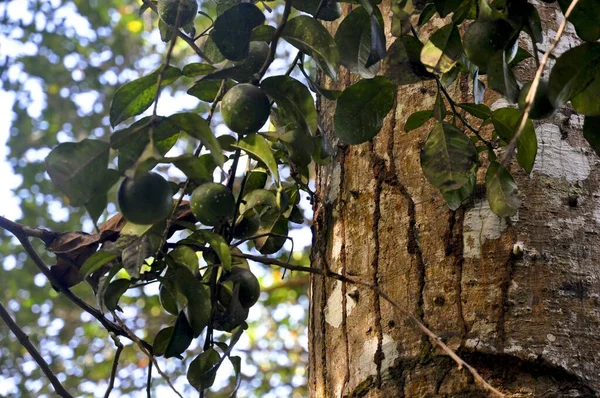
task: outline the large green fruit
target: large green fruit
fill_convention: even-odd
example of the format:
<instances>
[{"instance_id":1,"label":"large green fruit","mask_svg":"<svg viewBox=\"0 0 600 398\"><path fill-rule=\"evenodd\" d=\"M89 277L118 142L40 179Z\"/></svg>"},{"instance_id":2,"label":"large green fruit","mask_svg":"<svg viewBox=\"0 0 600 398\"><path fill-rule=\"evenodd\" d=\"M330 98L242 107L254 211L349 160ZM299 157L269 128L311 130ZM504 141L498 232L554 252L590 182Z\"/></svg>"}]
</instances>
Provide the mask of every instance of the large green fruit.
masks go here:
<instances>
[{"instance_id":1,"label":"large green fruit","mask_svg":"<svg viewBox=\"0 0 600 398\"><path fill-rule=\"evenodd\" d=\"M235 207L235 200L229 188L221 184L215 183L207 183L196 188L192 194L190 202L191 204L191 210L196 219L203 224L209 226L217 226L229 221L233 218Z\"/></svg>"},{"instance_id":2,"label":"large green fruit","mask_svg":"<svg viewBox=\"0 0 600 398\"><path fill-rule=\"evenodd\" d=\"M252 133L258 131L268 119L270 111L270 105L269 100L265 93L259 88L251 84L238 84L229 90L222 99L221 106L221 111L224 123L233 131L239 134Z\"/></svg>"},{"instance_id":3,"label":"large green fruit","mask_svg":"<svg viewBox=\"0 0 600 398\"><path fill-rule=\"evenodd\" d=\"M467 29L463 38L463 45L464 51L470 61L479 67L480 71L484 72L491 58L497 51L506 49L512 37L513 29L509 23L503 20L489 21L483 20L473 22ZM507 50L512 51L512 48Z\"/></svg>"},{"instance_id":4,"label":"large green fruit","mask_svg":"<svg viewBox=\"0 0 600 398\"><path fill-rule=\"evenodd\" d=\"M555 110L555 108L549 97L549 91L548 82L545 80L540 80L536 93L534 97L533 104L529 116L532 119L544 119L552 115ZM532 84L532 82L529 82L524 85L519 94L518 101L519 108L522 110L525 108L526 98Z\"/></svg>"},{"instance_id":5,"label":"large green fruit","mask_svg":"<svg viewBox=\"0 0 600 398\"><path fill-rule=\"evenodd\" d=\"M181 9L180 22L179 26L184 26L194 21L195 18L198 12L198 0L158 0L157 7L159 16L167 25L172 26L176 25L178 9L180 1L181 1Z\"/></svg>"},{"instance_id":6,"label":"large green fruit","mask_svg":"<svg viewBox=\"0 0 600 398\"><path fill-rule=\"evenodd\" d=\"M173 208L172 191L167 181L161 176L155 173L149 172L135 178L125 178L121 184L118 193L118 204L122 215L126 220L135 224L148 225L157 223L166 219L170 214Z\"/></svg>"}]
</instances>

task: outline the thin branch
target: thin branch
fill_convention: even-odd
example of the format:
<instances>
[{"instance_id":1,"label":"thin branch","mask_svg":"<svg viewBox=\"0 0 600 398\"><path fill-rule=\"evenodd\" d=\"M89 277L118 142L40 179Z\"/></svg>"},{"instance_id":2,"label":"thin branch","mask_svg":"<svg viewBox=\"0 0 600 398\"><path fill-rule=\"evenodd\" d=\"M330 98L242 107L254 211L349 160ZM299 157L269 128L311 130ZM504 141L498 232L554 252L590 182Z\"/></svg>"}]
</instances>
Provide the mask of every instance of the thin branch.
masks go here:
<instances>
[{"instance_id":1,"label":"thin branch","mask_svg":"<svg viewBox=\"0 0 600 398\"><path fill-rule=\"evenodd\" d=\"M50 368L48 364L41 355L36 348L31 342L28 337L12 318L3 305L0 302L0 316L19 341L22 346L26 349L40 367L53 386L57 394L64 398L74 398L62 385Z\"/></svg>"},{"instance_id":2,"label":"thin branch","mask_svg":"<svg viewBox=\"0 0 600 398\"><path fill-rule=\"evenodd\" d=\"M291 12L292 4L292 0L285 0L285 5L281 20L274 34L272 39L269 53L267 58L258 73L259 78L256 80L260 80L264 75L273 61L275 57L276 50L279 39L281 36L288 19Z\"/></svg>"},{"instance_id":3,"label":"thin branch","mask_svg":"<svg viewBox=\"0 0 600 398\"><path fill-rule=\"evenodd\" d=\"M149 364L148 369L147 381L146 386L147 398L151 398L151 393L152 373L153 364L152 360Z\"/></svg>"},{"instance_id":4,"label":"thin branch","mask_svg":"<svg viewBox=\"0 0 600 398\"><path fill-rule=\"evenodd\" d=\"M115 381L118 368L118 364L120 356L124 347L116 335L111 335L112 338L117 348L113 362L110 379L109 380L109 385L105 393L104 398L109 398L111 392L114 387L114 383Z\"/></svg>"},{"instance_id":5,"label":"thin branch","mask_svg":"<svg viewBox=\"0 0 600 398\"><path fill-rule=\"evenodd\" d=\"M19 241L26 252L40 271L51 283L56 290L63 294L71 301L83 310L91 315L101 323L107 331L120 336L128 337L126 331L118 325L106 318L101 311L93 307L71 291L68 287L64 286L62 282L53 274L35 250L29 241L28 236L37 236L28 234L32 232L38 234L40 230L26 227L0 216L0 227L12 233ZM143 345L149 348L151 345L142 340Z\"/></svg>"},{"instance_id":6,"label":"thin branch","mask_svg":"<svg viewBox=\"0 0 600 398\"><path fill-rule=\"evenodd\" d=\"M507 168L515 151L516 145L527 123L531 111L533 107L533 101L538 88L545 67L552 53L558 44L563 34L568 22L568 18L579 1L580 0L573 0L564 14L564 18L558 29L555 37L542 59L537 70L526 98L526 105L521 115L519 127L511 140L506 150L502 164Z\"/></svg>"},{"instance_id":7,"label":"thin branch","mask_svg":"<svg viewBox=\"0 0 600 398\"><path fill-rule=\"evenodd\" d=\"M375 292L415 324L417 328L429 337L432 342L440 348L457 363L459 369L466 368L471 374L477 383L479 383L483 388L499 397L505 397L504 394L496 389L484 380L474 368L461 358L450 348L434 333L429 329L414 315L403 307L377 285L352 277L339 274L326 269L294 265L270 258L246 254L242 254L232 253L232 256L251 260L265 264L275 265L288 270L305 272L324 277L332 278L340 281L365 287Z\"/></svg>"}]
</instances>

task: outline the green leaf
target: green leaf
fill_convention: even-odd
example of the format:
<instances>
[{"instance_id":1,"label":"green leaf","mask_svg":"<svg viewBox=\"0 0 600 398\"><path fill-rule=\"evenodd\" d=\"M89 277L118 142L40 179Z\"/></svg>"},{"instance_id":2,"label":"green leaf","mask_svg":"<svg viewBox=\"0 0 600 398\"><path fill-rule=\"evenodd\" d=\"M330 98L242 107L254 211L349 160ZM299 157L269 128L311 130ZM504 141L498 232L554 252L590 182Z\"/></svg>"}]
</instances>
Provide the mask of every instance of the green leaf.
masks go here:
<instances>
[{"instance_id":1,"label":"green leaf","mask_svg":"<svg viewBox=\"0 0 600 398\"><path fill-rule=\"evenodd\" d=\"M205 147L209 149L213 157L219 166L222 166L224 162L224 157L218 141L206 120L196 113L184 112L171 115L168 119L171 123L203 143Z\"/></svg>"},{"instance_id":2,"label":"green leaf","mask_svg":"<svg viewBox=\"0 0 600 398\"><path fill-rule=\"evenodd\" d=\"M338 19L342 15L342 11L339 2L335 1L328 1L324 2L323 7L319 8L321 4L321 0L293 0L292 5L295 9L306 13L311 15L316 18L327 21L332 21ZM317 16L317 11L319 12Z\"/></svg>"},{"instance_id":3,"label":"green leaf","mask_svg":"<svg viewBox=\"0 0 600 398\"><path fill-rule=\"evenodd\" d=\"M98 183L92 195L92 199L86 203L85 207L93 221L96 222L106 208L108 200L107 193L116 183L119 179L120 175L118 171L113 169L107 169L102 179Z\"/></svg>"},{"instance_id":4,"label":"green leaf","mask_svg":"<svg viewBox=\"0 0 600 398\"><path fill-rule=\"evenodd\" d=\"M442 98L441 91L442 90L437 90L436 100L434 104L433 116L439 121L443 121L446 116L446 109L445 104Z\"/></svg>"},{"instance_id":5,"label":"green leaf","mask_svg":"<svg viewBox=\"0 0 600 398\"><path fill-rule=\"evenodd\" d=\"M396 86L383 77L379 76L372 79L361 80L357 83L345 89L343 93L338 99L334 117L335 133L342 141L348 144L360 144L369 141L378 134L383 124L383 120L393 107L396 93Z\"/></svg>"},{"instance_id":6,"label":"green leaf","mask_svg":"<svg viewBox=\"0 0 600 398\"><path fill-rule=\"evenodd\" d=\"M554 104L558 107L563 105L585 90L595 77L600 63L600 43L586 43L572 48L561 55L552 69L549 80L550 98Z\"/></svg>"},{"instance_id":7,"label":"green leaf","mask_svg":"<svg viewBox=\"0 0 600 398\"><path fill-rule=\"evenodd\" d=\"M418 22L418 26L420 27L427 23L435 14L436 12L436 8L434 4L432 3L428 3L422 11L419 16Z\"/></svg>"},{"instance_id":8,"label":"green leaf","mask_svg":"<svg viewBox=\"0 0 600 398\"><path fill-rule=\"evenodd\" d=\"M589 116L600 116L600 70L597 70L596 76L592 81L587 88L573 98L572 99L572 105L578 113Z\"/></svg>"},{"instance_id":9,"label":"green leaf","mask_svg":"<svg viewBox=\"0 0 600 398\"><path fill-rule=\"evenodd\" d=\"M141 267L144 264L144 260L154 254L156 249L153 245L148 235L145 235L135 240L124 249L121 256L123 267L132 278L139 278Z\"/></svg>"},{"instance_id":10,"label":"green leaf","mask_svg":"<svg viewBox=\"0 0 600 398\"><path fill-rule=\"evenodd\" d=\"M204 183L213 181L213 173L217 166L217 165L212 156L205 154L198 157L188 154L169 160L190 179L199 185Z\"/></svg>"},{"instance_id":11,"label":"green leaf","mask_svg":"<svg viewBox=\"0 0 600 398\"><path fill-rule=\"evenodd\" d=\"M387 55L382 64L382 71L385 77L393 83L397 85L403 85L410 84L426 80L433 79L435 76L427 71L420 58L423 45L419 40L413 36L406 35L397 39L390 47Z\"/></svg>"},{"instance_id":12,"label":"green leaf","mask_svg":"<svg viewBox=\"0 0 600 398\"><path fill-rule=\"evenodd\" d=\"M155 337L153 342L152 349L153 347L152 353L156 356L160 356L164 355L169 342L173 334L174 329L173 325L160 330Z\"/></svg>"},{"instance_id":13,"label":"green leaf","mask_svg":"<svg viewBox=\"0 0 600 398\"><path fill-rule=\"evenodd\" d=\"M212 80L233 79L239 82L246 82L254 80L268 57L269 51L269 45L263 41L258 42L254 41L249 44L248 55L239 61L229 61L219 70L204 77L203 80ZM210 101L211 103L215 96Z\"/></svg>"},{"instance_id":14,"label":"green leaf","mask_svg":"<svg viewBox=\"0 0 600 398\"><path fill-rule=\"evenodd\" d=\"M265 21L265 17L258 7L251 3L240 3L228 9L216 19L213 30L211 31L210 36L220 51L228 60L238 61L244 59L248 54L252 30L258 26L262 25Z\"/></svg>"},{"instance_id":15,"label":"green leaf","mask_svg":"<svg viewBox=\"0 0 600 398\"><path fill-rule=\"evenodd\" d=\"M435 32L424 46L421 52L421 61L425 66L429 72L441 73L445 73L452 69L462 54L462 46L459 32L453 24L448 24Z\"/></svg>"},{"instance_id":16,"label":"green leaf","mask_svg":"<svg viewBox=\"0 0 600 398\"><path fill-rule=\"evenodd\" d=\"M519 93L519 87L512 71L506 62L504 50L500 50L492 56L488 64L487 70L489 87L501 94L512 103L516 103Z\"/></svg>"},{"instance_id":17,"label":"green leaf","mask_svg":"<svg viewBox=\"0 0 600 398\"><path fill-rule=\"evenodd\" d=\"M405 132L409 132L420 127L433 117L433 111L429 110L419 111L415 112L409 116L405 124L404 129Z\"/></svg>"},{"instance_id":18,"label":"green leaf","mask_svg":"<svg viewBox=\"0 0 600 398\"><path fill-rule=\"evenodd\" d=\"M214 348L210 348L197 356L190 364L187 374L187 378L190 384L199 391L202 391L212 386L215 379L217 368L214 367L220 362L220 356Z\"/></svg>"},{"instance_id":19,"label":"green leaf","mask_svg":"<svg viewBox=\"0 0 600 398\"><path fill-rule=\"evenodd\" d=\"M70 205L77 206L85 205L93 199L99 188L104 187L108 171L107 167L110 147L108 143L101 141L89 139L85 139L77 143L63 143L54 148L48 155L45 162L46 170L55 185L70 198Z\"/></svg>"},{"instance_id":20,"label":"green leaf","mask_svg":"<svg viewBox=\"0 0 600 398\"><path fill-rule=\"evenodd\" d=\"M440 190L446 202L448 207L453 211L458 209L459 207L470 199L476 182L476 172L474 172L469 179L461 188L454 190Z\"/></svg>"},{"instance_id":21,"label":"green leaf","mask_svg":"<svg viewBox=\"0 0 600 398\"><path fill-rule=\"evenodd\" d=\"M464 103L460 103L459 106L464 110L473 116L483 120L486 120L492 117L492 112L488 106L484 104Z\"/></svg>"},{"instance_id":22,"label":"green leaf","mask_svg":"<svg viewBox=\"0 0 600 398\"><path fill-rule=\"evenodd\" d=\"M85 261L80 270L80 274L82 275L82 278L85 278L94 272L98 270L104 265L117 258L116 254L111 253L101 250L96 252Z\"/></svg>"},{"instance_id":23,"label":"green leaf","mask_svg":"<svg viewBox=\"0 0 600 398\"><path fill-rule=\"evenodd\" d=\"M273 233L279 236L265 236L254 240L254 244L261 254L273 254L279 251L283 246L286 240L286 236L288 235L289 227L288 221L284 218L280 216L274 224L267 223L263 223L263 218L261 218L261 225L258 230L257 234Z\"/></svg>"},{"instance_id":24,"label":"green leaf","mask_svg":"<svg viewBox=\"0 0 600 398\"><path fill-rule=\"evenodd\" d=\"M313 97L307 87L299 81L287 76L280 75L267 78L262 81L261 87L277 104L279 114L278 115L281 119L294 121L295 127L301 129L309 134L315 134L317 129L317 112L315 108Z\"/></svg>"},{"instance_id":25,"label":"green leaf","mask_svg":"<svg viewBox=\"0 0 600 398\"><path fill-rule=\"evenodd\" d=\"M272 41L272 38L275 33L276 29L275 27L268 25L260 25L253 29L251 36L251 41L261 41L269 43Z\"/></svg>"},{"instance_id":26,"label":"green leaf","mask_svg":"<svg viewBox=\"0 0 600 398\"><path fill-rule=\"evenodd\" d=\"M234 370L235 382L233 389L233 390L230 395L231 397L235 397L238 389L239 389L241 382L242 377L241 370L241 357L237 356L229 356L229 359L232 365Z\"/></svg>"},{"instance_id":27,"label":"green leaf","mask_svg":"<svg viewBox=\"0 0 600 398\"><path fill-rule=\"evenodd\" d=\"M325 27L317 20L308 16L302 15L291 19L287 22L283 30L281 37L289 43L307 55L311 56L319 67L332 79L335 80L337 75L337 70L340 60L340 55L333 39Z\"/></svg>"},{"instance_id":28,"label":"green leaf","mask_svg":"<svg viewBox=\"0 0 600 398\"><path fill-rule=\"evenodd\" d=\"M157 85L159 76L163 74L161 85L163 87L177 80L182 74L181 70L170 65L163 71L162 66L155 71L148 75L125 84L116 91L110 107L110 123L113 127L129 118L140 114L146 110L154 101L156 94Z\"/></svg>"},{"instance_id":29,"label":"green leaf","mask_svg":"<svg viewBox=\"0 0 600 398\"><path fill-rule=\"evenodd\" d=\"M479 163L477 151L471 139L452 124L438 122L429 135L421 151L420 158L423 172L430 183L440 189L446 191L459 189L469 182L470 178L477 168Z\"/></svg>"},{"instance_id":30,"label":"green leaf","mask_svg":"<svg viewBox=\"0 0 600 398\"><path fill-rule=\"evenodd\" d=\"M188 89L187 94L194 96L202 101L212 103L215 99L221 86L222 80L213 80L205 78L204 79L197 81L193 86ZM226 90L228 90L237 84L231 80L227 80L226 85Z\"/></svg>"},{"instance_id":31,"label":"green leaf","mask_svg":"<svg viewBox=\"0 0 600 398\"><path fill-rule=\"evenodd\" d=\"M190 77L194 77L203 76L208 74L212 72L216 69L213 65L204 63L192 63L184 66L182 70L183 75Z\"/></svg>"},{"instance_id":32,"label":"green leaf","mask_svg":"<svg viewBox=\"0 0 600 398\"><path fill-rule=\"evenodd\" d=\"M449 14L455 11L461 4L464 0L434 0L434 4L437 11L440 17L444 18Z\"/></svg>"},{"instance_id":33,"label":"green leaf","mask_svg":"<svg viewBox=\"0 0 600 398\"><path fill-rule=\"evenodd\" d=\"M228 244L223 237L215 233L205 230L196 230L192 235L195 239L199 239L204 242L208 243L209 246L215 251L221 262L221 264L225 270L231 270L231 253Z\"/></svg>"},{"instance_id":34,"label":"green leaf","mask_svg":"<svg viewBox=\"0 0 600 398\"><path fill-rule=\"evenodd\" d=\"M583 134L585 139L586 139L594 151L600 156L600 117L594 117L586 116L584 120Z\"/></svg>"},{"instance_id":35,"label":"green leaf","mask_svg":"<svg viewBox=\"0 0 600 398\"><path fill-rule=\"evenodd\" d=\"M197 279L190 269L185 266L178 266L171 271L174 276L174 281L177 291L183 294L187 302L181 310L190 328L193 337L198 337L209 323L211 316L211 302L210 295L201 280ZM182 303L178 301L180 307Z\"/></svg>"},{"instance_id":36,"label":"green leaf","mask_svg":"<svg viewBox=\"0 0 600 398\"><path fill-rule=\"evenodd\" d=\"M106 307L109 311L116 311L120 297L126 292L130 285L131 281L128 279L117 279L109 284L104 295L104 303Z\"/></svg>"},{"instance_id":37,"label":"green leaf","mask_svg":"<svg viewBox=\"0 0 600 398\"><path fill-rule=\"evenodd\" d=\"M574 8L569 18L569 20L575 27L578 36L582 39L589 42L597 41L600 37L600 2L597 0L579 0L578 4ZM559 0L559 4L564 14L573 0Z\"/></svg>"},{"instance_id":38,"label":"green leaf","mask_svg":"<svg viewBox=\"0 0 600 398\"><path fill-rule=\"evenodd\" d=\"M269 145L263 136L258 134L250 134L240 139L235 146L240 148L255 157L266 165L277 184L280 185L280 177L276 161Z\"/></svg>"},{"instance_id":39,"label":"green leaf","mask_svg":"<svg viewBox=\"0 0 600 398\"><path fill-rule=\"evenodd\" d=\"M367 79L375 77L379 69L379 65L375 64L369 67L366 66L372 49L371 42L372 38L371 25L371 18L368 12L362 7L358 7L344 18L336 32L335 37L335 42L339 51L341 64L351 72L359 75ZM381 14L377 7L377 17L381 19Z\"/></svg>"},{"instance_id":40,"label":"green leaf","mask_svg":"<svg viewBox=\"0 0 600 398\"><path fill-rule=\"evenodd\" d=\"M528 174L532 171L537 152L537 140L535 131L532 121L528 120L522 133L517 141L517 153L516 157L519 164ZM514 135L518 125L522 113L518 109L510 108L502 108L493 112L492 120L495 130L498 135L504 142L509 143Z\"/></svg>"},{"instance_id":41,"label":"green leaf","mask_svg":"<svg viewBox=\"0 0 600 398\"><path fill-rule=\"evenodd\" d=\"M517 211L520 205L517 186L510 172L501 164L495 161L490 164L486 174L486 186L488 201L491 210L497 215L501 217L508 217L514 215Z\"/></svg>"},{"instance_id":42,"label":"green leaf","mask_svg":"<svg viewBox=\"0 0 600 398\"><path fill-rule=\"evenodd\" d=\"M180 312L177 318L170 338L164 352L165 358L178 357L189 347L193 339L193 332L184 313Z\"/></svg>"},{"instance_id":43,"label":"green leaf","mask_svg":"<svg viewBox=\"0 0 600 398\"><path fill-rule=\"evenodd\" d=\"M517 52L515 56L509 63L509 67L513 68L515 66L524 60L533 57L529 52L520 47L518 47Z\"/></svg>"}]
</instances>

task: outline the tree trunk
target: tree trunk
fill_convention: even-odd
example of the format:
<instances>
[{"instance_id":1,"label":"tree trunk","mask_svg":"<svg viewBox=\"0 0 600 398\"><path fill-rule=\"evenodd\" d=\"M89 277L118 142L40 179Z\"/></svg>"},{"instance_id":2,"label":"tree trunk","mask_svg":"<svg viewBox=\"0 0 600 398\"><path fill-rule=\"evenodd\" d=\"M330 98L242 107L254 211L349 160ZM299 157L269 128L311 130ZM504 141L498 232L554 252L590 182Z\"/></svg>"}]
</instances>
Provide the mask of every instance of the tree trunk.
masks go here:
<instances>
[{"instance_id":1,"label":"tree trunk","mask_svg":"<svg viewBox=\"0 0 600 398\"><path fill-rule=\"evenodd\" d=\"M342 146L333 137L334 103L321 98L318 103L322 127L337 147L332 164L318 169L312 265L375 283L420 320L476 369L490 384L509 395L544 397L592 397L600 392L600 293L598 232L600 228L600 184L599 161L582 138L582 118L565 109L536 125L539 149L533 173L529 175L512 166L524 202L515 218L502 219L491 212L482 186L486 162L478 174L478 186L471 204L450 212L438 190L426 181L420 167L419 152L432 124L406 134L403 129L407 117L414 111L433 108L435 84L428 82L398 88L395 109L388 115L381 133L371 142L356 146ZM475 384L467 371L461 370L393 307L370 290L315 275L311 282L310 337L310 397L483 397L489 394ZM551 4L540 3L538 7L546 28L555 30L562 17ZM460 102L473 102L467 78L455 83L452 95ZM344 89L356 79L343 70L336 84L322 77L321 82L328 88ZM575 31L569 27L555 54L568 49ZM534 64L527 63L517 72L522 81L533 78ZM499 105L499 96L487 90L485 103ZM382 1L382 15L390 16L390 0ZM548 48L548 37L541 49Z\"/></svg>"}]
</instances>

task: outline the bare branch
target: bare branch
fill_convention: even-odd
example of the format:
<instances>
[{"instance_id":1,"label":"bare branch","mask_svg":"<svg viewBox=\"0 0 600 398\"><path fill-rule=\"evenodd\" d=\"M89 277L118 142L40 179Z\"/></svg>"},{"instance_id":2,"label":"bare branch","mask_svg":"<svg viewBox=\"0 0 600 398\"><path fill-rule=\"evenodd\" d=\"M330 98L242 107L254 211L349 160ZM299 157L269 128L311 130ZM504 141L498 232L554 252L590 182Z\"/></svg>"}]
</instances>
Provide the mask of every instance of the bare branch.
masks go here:
<instances>
[{"instance_id":1,"label":"bare branch","mask_svg":"<svg viewBox=\"0 0 600 398\"><path fill-rule=\"evenodd\" d=\"M579 1L580 0L573 0L564 15L564 18L557 31L554 39L540 62L528 93L526 97L526 105L521 117L519 127L511 140L506 150L502 164L506 167L508 167L515 150L518 140L522 134L528 120L531 111L533 107L533 100L543 73L545 67L552 53L558 44L565 30L568 18Z\"/></svg>"},{"instance_id":2,"label":"bare branch","mask_svg":"<svg viewBox=\"0 0 600 398\"><path fill-rule=\"evenodd\" d=\"M283 12L282 17L274 34L271 41L270 50L267 58L258 73L259 77L258 80L262 79L264 75L273 61L275 57L276 50L279 39L281 36L288 19L291 12L292 0L285 0L285 7Z\"/></svg>"},{"instance_id":3,"label":"bare branch","mask_svg":"<svg viewBox=\"0 0 600 398\"><path fill-rule=\"evenodd\" d=\"M294 265L270 258L246 254L242 254L232 253L232 256L251 260L265 264L274 265L293 271L307 272L312 274L335 279L344 282L362 286L368 288L376 293L409 319L425 334L429 337L431 341L456 362L459 368L465 367L471 374L477 383L479 383L483 388L499 397L505 397L504 394L496 389L484 380L474 368L461 358L450 348L434 333L429 329L414 315L393 299L384 291L376 285L364 281L360 279L339 274L326 269Z\"/></svg>"},{"instance_id":4,"label":"bare branch","mask_svg":"<svg viewBox=\"0 0 600 398\"><path fill-rule=\"evenodd\" d=\"M121 343L116 335L111 335L112 338L117 348L113 362L109 384L104 396L105 398L109 398L111 392L113 388L118 368L118 364L121 353L124 347L122 343Z\"/></svg>"},{"instance_id":5,"label":"bare branch","mask_svg":"<svg viewBox=\"0 0 600 398\"><path fill-rule=\"evenodd\" d=\"M28 337L12 318L3 305L0 302L0 316L19 341L22 346L26 349L40 367L53 386L57 394L64 398L73 398L71 394L64 388L51 369L48 364L30 341Z\"/></svg>"}]
</instances>

